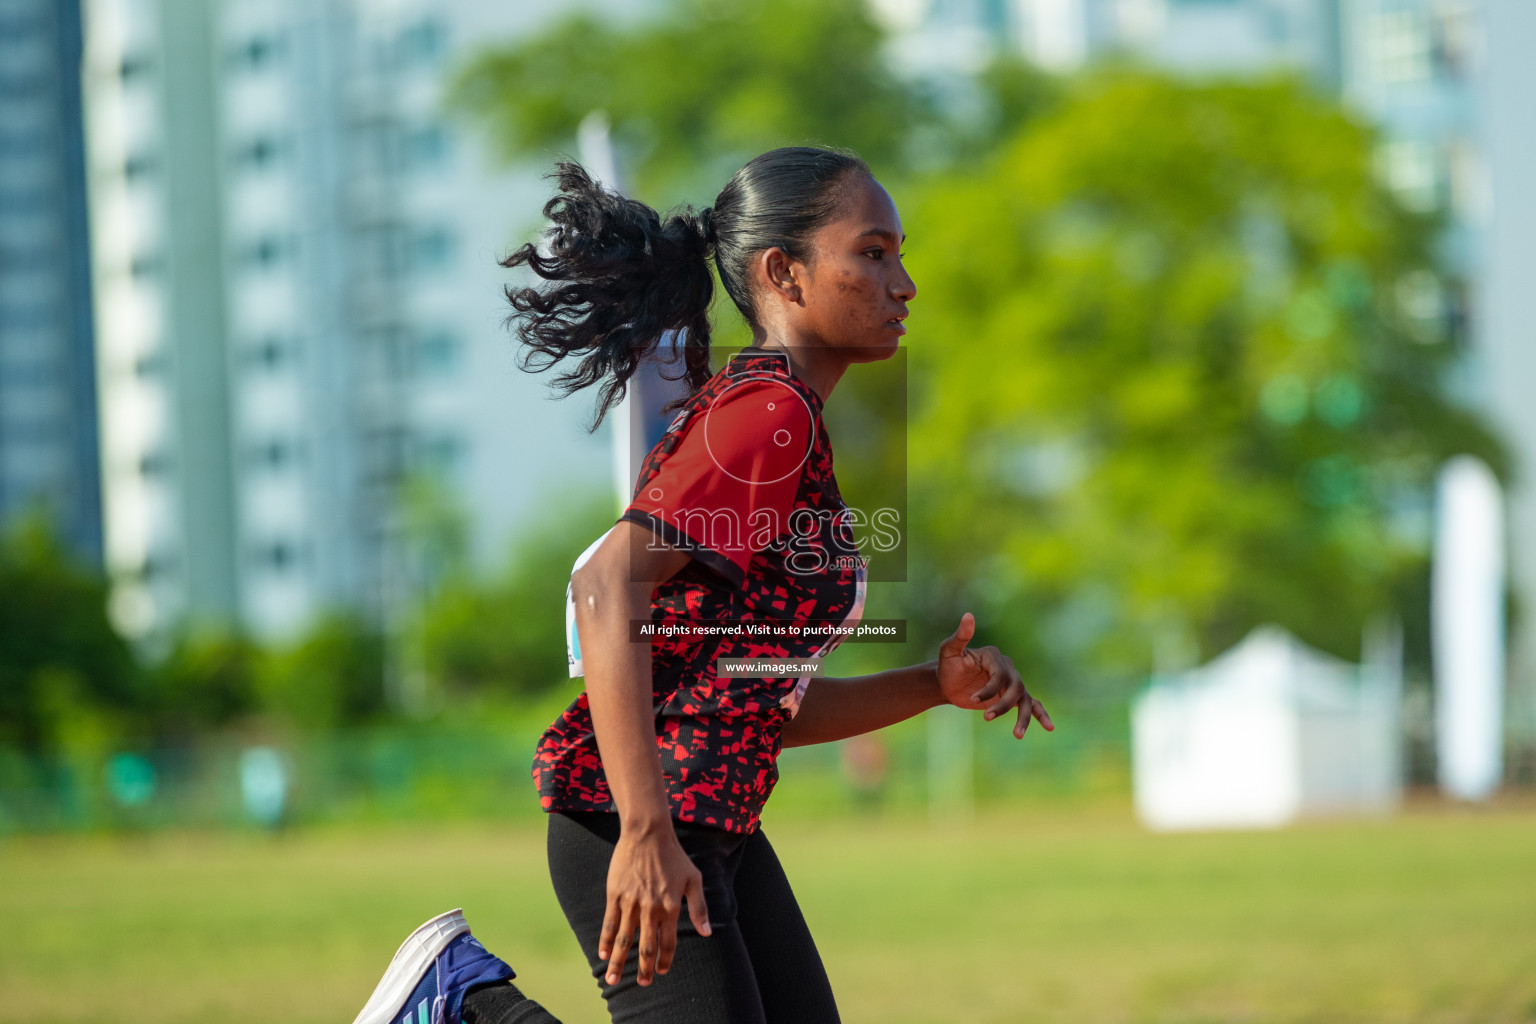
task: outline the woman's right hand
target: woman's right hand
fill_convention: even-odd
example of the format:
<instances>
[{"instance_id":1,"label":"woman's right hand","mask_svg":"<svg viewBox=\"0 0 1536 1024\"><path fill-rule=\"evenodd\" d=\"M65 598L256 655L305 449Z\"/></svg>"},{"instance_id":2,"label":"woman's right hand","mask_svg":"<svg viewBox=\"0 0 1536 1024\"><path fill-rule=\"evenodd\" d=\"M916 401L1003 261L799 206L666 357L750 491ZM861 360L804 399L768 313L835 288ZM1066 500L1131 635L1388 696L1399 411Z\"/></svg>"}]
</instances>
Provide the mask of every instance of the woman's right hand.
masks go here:
<instances>
[{"instance_id":1,"label":"woman's right hand","mask_svg":"<svg viewBox=\"0 0 1536 1024\"><path fill-rule=\"evenodd\" d=\"M700 872L680 845L669 819L649 827L624 827L611 859L607 882L607 903L597 956L610 962L606 980L610 986L619 982L632 944L638 931L638 984L649 985L655 974L669 971L677 944L677 922L682 903L686 899L689 915L699 934L709 936L710 928Z\"/></svg>"}]
</instances>

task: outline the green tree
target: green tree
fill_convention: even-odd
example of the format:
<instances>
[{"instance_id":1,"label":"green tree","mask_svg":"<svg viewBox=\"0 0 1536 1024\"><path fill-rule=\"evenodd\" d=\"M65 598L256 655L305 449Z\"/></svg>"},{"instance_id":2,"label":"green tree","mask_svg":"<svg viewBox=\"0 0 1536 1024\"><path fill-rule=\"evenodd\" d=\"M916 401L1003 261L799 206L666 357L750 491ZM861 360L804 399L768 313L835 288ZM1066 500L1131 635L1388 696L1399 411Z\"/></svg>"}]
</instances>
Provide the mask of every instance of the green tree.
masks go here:
<instances>
[{"instance_id":1,"label":"green tree","mask_svg":"<svg viewBox=\"0 0 1536 1024\"><path fill-rule=\"evenodd\" d=\"M748 0L671 0L652 19L630 24L579 12L517 42L488 48L459 71L450 90L450 105L482 123L499 152L510 160L572 152L578 124L598 110L608 117L629 187L639 198L664 206L684 201L705 205L741 164L762 152L783 145L826 144L853 148L883 176L968 162L1060 100L1059 80L1008 54L999 54L975 74L909 75L892 63L884 35L863 0L790 0L770 6Z\"/></svg>"},{"instance_id":2,"label":"green tree","mask_svg":"<svg viewBox=\"0 0 1536 1024\"><path fill-rule=\"evenodd\" d=\"M260 709L259 681L264 653L253 641L240 633L221 631L193 631L177 637L169 653L149 670L151 711L158 730L173 734L188 734L204 730L223 728Z\"/></svg>"},{"instance_id":3,"label":"green tree","mask_svg":"<svg viewBox=\"0 0 1536 1024\"><path fill-rule=\"evenodd\" d=\"M746 0L683 0L669 5L658 19L627 25L581 12L513 45L490 49L463 70L452 93L454 104L483 120L493 140L509 158L571 150L577 125L593 110L607 113L635 194L668 205L686 199L705 205L743 161L775 146L816 143L850 146L878 166L898 159L906 127L929 117L916 96L892 75L880 52L881 35L862 0L789 0L771 6Z\"/></svg>"},{"instance_id":4,"label":"green tree","mask_svg":"<svg viewBox=\"0 0 1536 1024\"><path fill-rule=\"evenodd\" d=\"M579 553L613 524L616 515L607 496L590 500L564 499L551 502L553 518L518 543L507 566L492 578L480 578L464 570L445 580L425 609L414 633L421 664L433 686L447 695L510 696L542 692L568 679L564 640L564 598L571 568Z\"/></svg>"},{"instance_id":5,"label":"green tree","mask_svg":"<svg viewBox=\"0 0 1536 1024\"><path fill-rule=\"evenodd\" d=\"M0 538L0 741L37 752L55 745L79 720L92 719L91 732L114 727L101 717L120 722L137 714L142 704L141 676L128 644L115 630L107 615L107 582L100 574L75 563L42 518L26 518Z\"/></svg>"},{"instance_id":6,"label":"green tree","mask_svg":"<svg viewBox=\"0 0 1536 1024\"><path fill-rule=\"evenodd\" d=\"M351 613L333 612L323 615L295 643L269 652L261 661L256 685L264 709L298 726L313 728L331 728L361 723L380 715L385 707L384 686L385 644L381 631Z\"/></svg>"},{"instance_id":7,"label":"green tree","mask_svg":"<svg viewBox=\"0 0 1536 1024\"><path fill-rule=\"evenodd\" d=\"M1145 669L1157 636L1185 634L1211 654L1261 622L1276 621L1328 650L1354 657L1365 620L1391 608L1406 576L1422 572L1427 552L1420 524L1434 473L1446 455L1469 450L1501 467L1499 447L1477 423L1443 396L1453 339L1414 296L1439 287L1432 244L1437 222L1402 210L1371 174L1371 133L1294 80L1195 83L1113 68L1081 82L1063 105L1036 121L971 172L928 180L905 195L911 270L920 288L911 319L915 414L910 434L914 533L938 585L913 594L914 609L980 604L1011 638L1026 638L1042 670L1077 664L1130 674Z\"/></svg>"}]
</instances>

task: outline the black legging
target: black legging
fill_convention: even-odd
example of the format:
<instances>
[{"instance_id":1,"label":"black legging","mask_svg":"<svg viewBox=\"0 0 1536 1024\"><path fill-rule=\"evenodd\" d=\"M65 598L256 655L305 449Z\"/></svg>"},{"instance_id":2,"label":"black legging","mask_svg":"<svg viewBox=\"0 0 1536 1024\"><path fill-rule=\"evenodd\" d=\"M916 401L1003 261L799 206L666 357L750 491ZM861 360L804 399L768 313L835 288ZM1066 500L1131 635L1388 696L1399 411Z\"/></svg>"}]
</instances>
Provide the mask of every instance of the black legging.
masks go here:
<instances>
[{"instance_id":1,"label":"black legging","mask_svg":"<svg viewBox=\"0 0 1536 1024\"><path fill-rule=\"evenodd\" d=\"M636 982L638 954L632 949L619 984L606 984L607 963L596 955L605 910L608 867L620 830L617 815L601 813L565 814L549 814L548 857L556 895L599 983L614 1024L835 1024L840 1021L829 982L808 928L773 849L761 829L747 837L700 825L674 823L680 843L701 872L712 932L708 938L698 934L685 910L679 915L677 948L671 969L644 988ZM471 993L465 1005L465 1022L517 1021L521 1024L552 1024L555 1019L507 985ZM491 1000L505 1003L505 1011L495 1012Z\"/></svg>"}]
</instances>

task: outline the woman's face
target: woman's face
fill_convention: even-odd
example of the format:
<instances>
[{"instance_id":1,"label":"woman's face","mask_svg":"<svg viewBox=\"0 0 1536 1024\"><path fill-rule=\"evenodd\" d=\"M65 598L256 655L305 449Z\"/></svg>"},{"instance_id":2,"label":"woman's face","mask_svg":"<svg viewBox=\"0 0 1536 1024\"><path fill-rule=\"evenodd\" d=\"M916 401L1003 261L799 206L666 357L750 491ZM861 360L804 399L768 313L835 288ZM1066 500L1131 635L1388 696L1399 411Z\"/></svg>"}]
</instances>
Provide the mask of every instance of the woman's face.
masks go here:
<instances>
[{"instance_id":1,"label":"woman's face","mask_svg":"<svg viewBox=\"0 0 1536 1024\"><path fill-rule=\"evenodd\" d=\"M863 175L849 184L837 217L817 230L812 239L810 262L797 268L802 284L799 307L794 311L795 327L830 348L845 350L850 362L869 362L887 358L894 352L903 333L908 304L915 296L916 286L902 265L901 247L905 238L894 202L884 188L871 178Z\"/></svg>"}]
</instances>

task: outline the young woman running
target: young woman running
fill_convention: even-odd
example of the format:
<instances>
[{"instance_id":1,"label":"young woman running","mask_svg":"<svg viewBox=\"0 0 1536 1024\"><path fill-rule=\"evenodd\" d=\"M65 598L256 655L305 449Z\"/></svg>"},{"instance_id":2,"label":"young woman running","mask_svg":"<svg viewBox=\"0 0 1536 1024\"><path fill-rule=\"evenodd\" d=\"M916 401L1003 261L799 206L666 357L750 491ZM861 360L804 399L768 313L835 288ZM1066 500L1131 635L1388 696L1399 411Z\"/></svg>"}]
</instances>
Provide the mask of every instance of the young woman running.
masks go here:
<instances>
[{"instance_id":1,"label":"young woman running","mask_svg":"<svg viewBox=\"0 0 1536 1024\"><path fill-rule=\"evenodd\" d=\"M561 164L546 250L524 245L503 264L530 267L548 286L508 290L524 343L550 360L581 358L558 382L567 393L600 382L599 420L666 332L681 331L689 397L642 467L630 506L576 563L567 600L572 674L585 674L586 689L544 734L532 770L548 820L548 857L554 888L615 1021L672 1024L820 1024L839 1020L830 984L784 872L759 824L781 747L833 741L881 728L945 703L983 712L988 720L1017 708L1014 736L1022 738L1032 717L1053 729L1045 708L1028 694L1011 660L994 647L970 648L975 619L967 612L931 662L854 678L813 677L778 665L779 677L721 671L719 658L820 659L839 643L842 632L784 635L791 626L854 625L863 611L866 578L836 479L821 410L849 365L887 358L896 350L915 285L901 264L902 229L895 205L860 158L838 151L800 147L765 152L735 173L710 208L667 216L599 187L577 164ZM513 970L474 941L458 910L423 924L402 946L356 1024L548 1024L556 1019L512 985ZM710 373L711 255L727 293L752 327L753 345ZM649 641L632 638L631 622L656 626Z\"/></svg>"}]
</instances>

